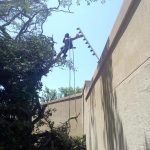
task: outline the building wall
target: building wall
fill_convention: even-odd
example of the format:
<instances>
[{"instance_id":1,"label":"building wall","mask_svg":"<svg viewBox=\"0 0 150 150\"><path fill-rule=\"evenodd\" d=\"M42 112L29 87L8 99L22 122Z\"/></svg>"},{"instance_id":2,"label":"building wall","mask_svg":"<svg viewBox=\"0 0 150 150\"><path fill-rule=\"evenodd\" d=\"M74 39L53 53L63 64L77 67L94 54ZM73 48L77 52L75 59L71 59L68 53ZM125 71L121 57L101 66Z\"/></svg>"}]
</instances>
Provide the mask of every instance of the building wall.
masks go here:
<instances>
[{"instance_id":1,"label":"building wall","mask_svg":"<svg viewBox=\"0 0 150 150\"><path fill-rule=\"evenodd\" d=\"M85 87L84 96L84 124L84 132L87 138L87 149L90 150L146 150L150 149L150 87L150 0L124 0L123 6L109 38L107 42L103 53L94 75L91 81L91 85L87 90Z\"/></svg>"},{"instance_id":2,"label":"building wall","mask_svg":"<svg viewBox=\"0 0 150 150\"><path fill-rule=\"evenodd\" d=\"M48 107L45 109L51 109L55 108L56 110L50 117L50 118L53 122L54 120L55 126L59 126L66 122L69 118L78 116L77 119L78 120L72 119L70 122L71 127L70 131L70 135L73 136L81 136L83 135L82 114L82 94L75 94L75 95L63 98L58 100L52 101L48 103ZM41 130L48 130L48 127L46 126L42 126Z\"/></svg>"}]
</instances>

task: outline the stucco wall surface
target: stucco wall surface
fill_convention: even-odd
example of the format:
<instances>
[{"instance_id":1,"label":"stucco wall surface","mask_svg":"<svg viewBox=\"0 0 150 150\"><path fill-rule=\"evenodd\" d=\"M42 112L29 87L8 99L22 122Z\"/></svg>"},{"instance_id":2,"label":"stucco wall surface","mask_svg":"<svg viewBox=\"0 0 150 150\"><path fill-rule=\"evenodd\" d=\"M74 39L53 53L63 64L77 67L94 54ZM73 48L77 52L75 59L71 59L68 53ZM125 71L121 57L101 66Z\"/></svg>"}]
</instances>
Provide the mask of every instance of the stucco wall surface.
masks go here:
<instances>
[{"instance_id":1,"label":"stucco wall surface","mask_svg":"<svg viewBox=\"0 0 150 150\"><path fill-rule=\"evenodd\" d=\"M124 3L113 30L106 44L103 55L103 61L101 65L99 64L92 79L92 82L88 92L84 92L84 132L87 138L87 150L146 150L150 149L150 79L150 0L125 0Z\"/></svg>"},{"instance_id":2,"label":"stucco wall surface","mask_svg":"<svg viewBox=\"0 0 150 150\"><path fill-rule=\"evenodd\" d=\"M56 109L56 113L55 111L50 118L55 124L55 126L59 126L66 122L69 118L78 116L77 120L73 119L70 122L71 127L70 134L72 136L82 136L83 134L82 115L82 94L78 94L62 99L53 101L49 103L47 108L45 109L51 109L55 108ZM44 130L48 130L48 128L47 126L43 126L41 129L42 131Z\"/></svg>"}]
</instances>

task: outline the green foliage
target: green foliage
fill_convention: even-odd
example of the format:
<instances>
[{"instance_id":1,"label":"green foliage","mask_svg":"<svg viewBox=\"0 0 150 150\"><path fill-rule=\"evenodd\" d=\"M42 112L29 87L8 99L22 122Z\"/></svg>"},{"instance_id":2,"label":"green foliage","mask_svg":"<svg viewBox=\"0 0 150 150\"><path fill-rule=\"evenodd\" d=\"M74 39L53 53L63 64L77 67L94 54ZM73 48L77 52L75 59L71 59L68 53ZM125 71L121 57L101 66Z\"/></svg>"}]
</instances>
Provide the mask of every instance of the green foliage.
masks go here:
<instances>
[{"instance_id":1,"label":"green foliage","mask_svg":"<svg viewBox=\"0 0 150 150\"><path fill-rule=\"evenodd\" d=\"M82 89L78 87L76 87L75 91L74 88L70 87L69 88L67 87L63 88L65 87L60 87L62 88L59 88L60 93L60 97L66 97L77 93L81 93L82 91Z\"/></svg>"},{"instance_id":2,"label":"green foliage","mask_svg":"<svg viewBox=\"0 0 150 150\"><path fill-rule=\"evenodd\" d=\"M22 40L18 43L17 43L12 39L0 38L0 45L1 43L0 52L0 64L1 68L0 77L0 83L4 88L5 89L1 92L3 93L7 93L7 95L11 93L10 98L13 99L13 97L17 99L28 100L38 97L38 93L37 93L41 88L41 77L49 72L50 67L52 67L52 63L54 59L54 54L55 52L52 47L52 43L50 41L46 36L41 35L39 36L34 36L24 37L24 40Z\"/></svg>"},{"instance_id":3,"label":"green foliage","mask_svg":"<svg viewBox=\"0 0 150 150\"><path fill-rule=\"evenodd\" d=\"M44 132L36 135L32 135L35 137L35 140L37 136L38 138L38 143L36 143L37 147L37 148L34 149L46 150L50 149L57 150L86 150L85 136L81 137L71 137L67 134L61 128L56 128L52 130L50 131L52 132Z\"/></svg>"},{"instance_id":4,"label":"green foliage","mask_svg":"<svg viewBox=\"0 0 150 150\"><path fill-rule=\"evenodd\" d=\"M75 94L80 93L82 92L82 88L76 87L75 91L74 88L70 87L71 88L63 87L59 88L58 91L54 89L50 89L46 87L45 88L42 93L41 100L41 102L47 102L53 100L54 100L65 97Z\"/></svg>"},{"instance_id":5,"label":"green foliage","mask_svg":"<svg viewBox=\"0 0 150 150\"><path fill-rule=\"evenodd\" d=\"M40 18L36 20L32 20L30 17L36 13L26 12L25 8L26 6L15 1L0 1L0 17L2 20L0 23L0 88L1 86L0 95L0 147L4 147L6 149L16 150L17 149L30 149L32 145L31 138L32 140L31 133L35 122L41 117L44 108L40 105L39 100L39 96L38 92L40 91L42 86L41 79L43 75L46 75L53 66L56 61L54 59L55 52L53 39L51 37L47 37L41 34L37 34L40 32L32 32L31 22L38 26L41 21ZM14 34L9 33L13 26ZM15 20L17 20L17 25L16 27ZM22 16L27 16L26 19ZM21 20L24 19L24 21ZM30 21L27 20L30 19Z\"/></svg>"},{"instance_id":6,"label":"green foliage","mask_svg":"<svg viewBox=\"0 0 150 150\"><path fill-rule=\"evenodd\" d=\"M43 25L47 19L53 12L57 11L61 11L70 12L69 8L72 4L70 0L66 1L57 1L58 5L55 7L48 7L46 1L47 0L0 0L0 68L0 149L5 150L27 150L41 148L45 146L43 142L47 140L47 135L55 137L50 139L54 143L62 146L65 142L63 135L66 135L66 144L70 145L70 141L67 139L70 138L63 129L65 128L58 128L47 133L46 132L40 135L31 135L35 125L44 115L44 111L46 106L40 105L39 100L39 91L41 90L42 86L41 80L42 76L46 75L56 63L62 66L62 60L55 58L54 42L52 37L48 37L43 34ZM72 92L70 88L69 91L62 89L63 96L69 96L67 94ZM65 7L65 10L61 10L62 7ZM54 99L54 95L51 99ZM53 125L52 121L50 124ZM66 149L69 150L68 146Z\"/></svg>"},{"instance_id":7,"label":"green foliage","mask_svg":"<svg viewBox=\"0 0 150 150\"><path fill-rule=\"evenodd\" d=\"M56 90L52 89L52 90L46 87L45 86L45 90L42 92L41 101L42 102L47 102L52 100L56 100L58 98L58 94Z\"/></svg>"},{"instance_id":8,"label":"green foliage","mask_svg":"<svg viewBox=\"0 0 150 150\"><path fill-rule=\"evenodd\" d=\"M39 36L28 36L23 39L18 43L15 42L14 39L0 37L0 43L1 47L0 48L0 85L4 88L0 92L0 129L6 132L0 132L0 137L4 137L0 141L0 145L7 145L13 150L13 146L10 145L18 146L18 148L14 147L14 149L18 149L20 147L24 147L29 145L30 141L30 136L32 129L32 115L39 112L41 110L41 106L39 104L39 98L38 93L41 89L42 86L41 79L42 76L48 73L53 64L54 56L55 51L53 49L52 44L49 38L40 34ZM26 143L24 146L24 142L24 137L26 137ZM11 140L5 137L13 137ZM11 130L15 128L17 130Z\"/></svg>"},{"instance_id":9,"label":"green foliage","mask_svg":"<svg viewBox=\"0 0 150 150\"><path fill-rule=\"evenodd\" d=\"M29 137L31 129L30 125L29 127L29 122L25 121L22 121L24 122L18 120L10 121L9 121L5 119L0 119L0 150L13 150L20 149L24 148L27 149L29 148L27 144L28 143L29 143L28 139L26 138Z\"/></svg>"},{"instance_id":10,"label":"green foliage","mask_svg":"<svg viewBox=\"0 0 150 150\"><path fill-rule=\"evenodd\" d=\"M86 141L85 136L81 137L73 137L69 136L70 128L70 122L72 119L76 119L79 117L77 116L69 118L66 122L62 123L62 125L56 127L53 121L51 121L50 117L53 115L51 114L57 110L53 109L48 109L44 112L44 116L43 119L38 122L36 127L35 128L36 130L33 136L35 140L35 149L45 150L49 149L58 150L86 150ZM44 126L47 130L48 131L42 132L41 129Z\"/></svg>"}]
</instances>

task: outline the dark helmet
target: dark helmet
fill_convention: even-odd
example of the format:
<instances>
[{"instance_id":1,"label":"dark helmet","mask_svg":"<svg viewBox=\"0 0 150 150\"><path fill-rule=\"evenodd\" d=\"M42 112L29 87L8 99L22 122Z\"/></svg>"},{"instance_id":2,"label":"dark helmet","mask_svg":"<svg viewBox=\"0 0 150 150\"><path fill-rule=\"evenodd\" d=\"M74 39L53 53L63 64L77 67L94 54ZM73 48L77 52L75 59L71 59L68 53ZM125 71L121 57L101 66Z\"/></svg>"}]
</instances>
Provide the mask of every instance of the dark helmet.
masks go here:
<instances>
[{"instance_id":1,"label":"dark helmet","mask_svg":"<svg viewBox=\"0 0 150 150\"><path fill-rule=\"evenodd\" d=\"M69 33L66 33L65 36L67 39L69 37Z\"/></svg>"}]
</instances>

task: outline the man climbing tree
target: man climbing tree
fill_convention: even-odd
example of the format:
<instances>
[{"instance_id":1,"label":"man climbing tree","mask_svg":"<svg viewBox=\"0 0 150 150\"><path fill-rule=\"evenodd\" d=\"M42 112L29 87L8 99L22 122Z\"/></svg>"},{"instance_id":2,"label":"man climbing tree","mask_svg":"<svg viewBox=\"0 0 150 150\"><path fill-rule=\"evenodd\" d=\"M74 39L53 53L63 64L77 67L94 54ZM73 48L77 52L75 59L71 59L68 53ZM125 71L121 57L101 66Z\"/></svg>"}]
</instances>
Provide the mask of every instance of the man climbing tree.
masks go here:
<instances>
[{"instance_id":1,"label":"man climbing tree","mask_svg":"<svg viewBox=\"0 0 150 150\"><path fill-rule=\"evenodd\" d=\"M64 54L63 57L67 57L67 55L66 54L69 49L76 48L74 47L73 46L73 40L75 40L81 37L83 37L83 35L81 35L77 34L74 38L71 38L69 35L69 33L66 33L63 40L64 46L62 47L61 48L62 53Z\"/></svg>"}]
</instances>

